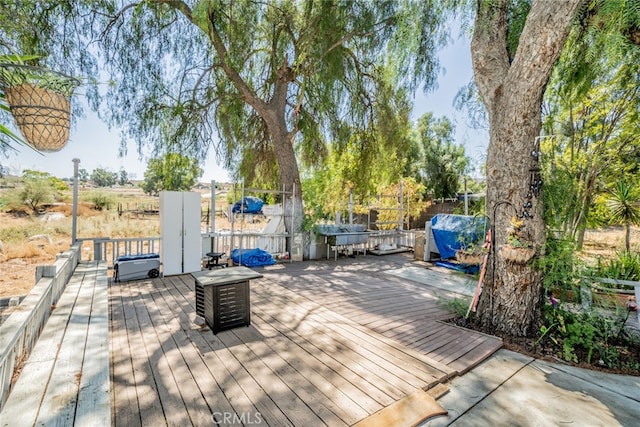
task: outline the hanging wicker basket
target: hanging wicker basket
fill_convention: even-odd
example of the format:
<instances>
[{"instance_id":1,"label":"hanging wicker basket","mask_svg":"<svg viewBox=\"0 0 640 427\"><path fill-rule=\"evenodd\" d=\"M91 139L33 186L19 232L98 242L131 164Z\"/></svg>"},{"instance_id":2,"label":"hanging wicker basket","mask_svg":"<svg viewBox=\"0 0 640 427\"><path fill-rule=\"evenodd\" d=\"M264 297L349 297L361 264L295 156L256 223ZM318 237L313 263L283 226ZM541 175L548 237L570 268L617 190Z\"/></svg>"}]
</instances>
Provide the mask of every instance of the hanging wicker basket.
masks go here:
<instances>
[{"instance_id":1,"label":"hanging wicker basket","mask_svg":"<svg viewBox=\"0 0 640 427\"><path fill-rule=\"evenodd\" d=\"M5 94L6 100L18 128L27 142L39 151L48 152L59 151L67 144L69 137L71 115L70 110L70 97L74 89L79 83L76 79L48 70L17 64L0 64L0 84Z\"/></svg>"},{"instance_id":2,"label":"hanging wicker basket","mask_svg":"<svg viewBox=\"0 0 640 427\"><path fill-rule=\"evenodd\" d=\"M521 247L515 247L507 244L500 247L500 254L503 259L514 264L526 264L534 257L535 253L535 249L531 248Z\"/></svg>"}]
</instances>

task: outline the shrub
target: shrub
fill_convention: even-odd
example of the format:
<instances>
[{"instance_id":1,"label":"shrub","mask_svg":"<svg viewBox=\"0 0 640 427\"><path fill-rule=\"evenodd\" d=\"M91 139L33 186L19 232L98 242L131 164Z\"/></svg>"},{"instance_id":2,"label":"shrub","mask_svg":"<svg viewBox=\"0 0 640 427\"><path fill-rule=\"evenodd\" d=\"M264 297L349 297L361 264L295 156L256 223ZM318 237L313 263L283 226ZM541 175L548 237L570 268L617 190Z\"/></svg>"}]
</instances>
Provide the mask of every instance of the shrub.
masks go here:
<instances>
[{"instance_id":1,"label":"shrub","mask_svg":"<svg viewBox=\"0 0 640 427\"><path fill-rule=\"evenodd\" d=\"M94 204L94 209L99 210L110 210L111 206L115 204L115 197L111 194L104 192L99 191L95 191L87 195L86 199Z\"/></svg>"},{"instance_id":2,"label":"shrub","mask_svg":"<svg viewBox=\"0 0 640 427\"><path fill-rule=\"evenodd\" d=\"M630 252L625 251L621 252L618 252L616 258L614 259L603 261L602 258L598 258L597 265L590 271L594 276L620 280L640 281L640 252Z\"/></svg>"},{"instance_id":3,"label":"shrub","mask_svg":"<svg viewBox=\"0 0 640 427\"><path fill-rule=\"evenodd\" d=\"M546 241L545 252L544 256L539 259L538 266L543 272L544 277L543 282L544 288L548 291L553 291L555 297L565 301L570 298L570 295L577 295L578 283L578 271L580 267L578 260L575 255L575 245L573 241L561 238L556 238L549 236Z\"/></svg>"},{"instance_id":4,"label":"shrub","mask_svg":"<svg viewBox=\"0 0 640 427\"><path fill-rule=\"evenodd\" d=\"M616 369L625 368L631 360L638 356L628 353L634 346L633 337L624 333L624 326L630 313L628 310L618 312L614 315L605 316L591 311L577 313L559 308L552 308L548 306L545 309L544 324L540 329L540 336L535 345L544 342L554 349L557 356L569 362L595 364L609 368Z\"/></svg>"}]
</instances>

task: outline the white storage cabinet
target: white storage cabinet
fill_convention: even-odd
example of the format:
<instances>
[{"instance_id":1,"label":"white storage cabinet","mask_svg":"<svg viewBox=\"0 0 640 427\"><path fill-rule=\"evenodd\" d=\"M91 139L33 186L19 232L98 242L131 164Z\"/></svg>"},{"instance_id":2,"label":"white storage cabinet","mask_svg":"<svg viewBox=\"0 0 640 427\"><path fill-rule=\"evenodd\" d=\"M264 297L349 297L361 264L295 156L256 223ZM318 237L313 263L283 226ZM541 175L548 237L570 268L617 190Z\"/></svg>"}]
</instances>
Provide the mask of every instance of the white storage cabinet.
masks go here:
<instances>
[{"instance_id":1,"label":"white storage cabinet","mask_svg":"<svg viewBox=\"0 0 640 427\"><path fill-rule=\"evenodd\" d=\"M160 195L160 230L162 241L160 254L164 275L171 275L201 271L201 231L200 227L201 207L200 193L194 192L184 192L162 191Z\"/></svg>"}]
</instances>

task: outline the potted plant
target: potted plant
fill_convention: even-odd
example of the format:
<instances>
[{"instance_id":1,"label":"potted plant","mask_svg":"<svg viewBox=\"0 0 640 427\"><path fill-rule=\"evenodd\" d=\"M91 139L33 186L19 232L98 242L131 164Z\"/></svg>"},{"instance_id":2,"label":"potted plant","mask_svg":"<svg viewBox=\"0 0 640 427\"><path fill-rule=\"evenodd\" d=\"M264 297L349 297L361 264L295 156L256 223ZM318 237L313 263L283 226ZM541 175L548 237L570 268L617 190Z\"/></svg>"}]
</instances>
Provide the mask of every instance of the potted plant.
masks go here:
<instances>
[{"instance_id":1,"label":"potted plant","mask_svg":"<svg viewBox=\"0 0 640 427\"><path fill-rule=\"evenodd\" d=\"M499 251L502 258L509 262L516 264L525 264L533 258L535 254L535 250L532 245L524 236L524 231L523 229L524 221L515 217L512 217L510 223L510 227L508 231L507 243L501 246Z\"/></svg>"},{"instance_id":2,"label":"potted plant","mask_svg":"<svg viewBox=\"0 0 640 427\"><path fill-rule=\"evenodd\" d=\"M49 152L58 151L68 142L70 126L70 98L80 82L76 79L48 69L27 65L23 62L37 57L29 56L4 55L0 57L0 87L18 128L27 142L39 151Z\"/></svg>"}]
</instances>

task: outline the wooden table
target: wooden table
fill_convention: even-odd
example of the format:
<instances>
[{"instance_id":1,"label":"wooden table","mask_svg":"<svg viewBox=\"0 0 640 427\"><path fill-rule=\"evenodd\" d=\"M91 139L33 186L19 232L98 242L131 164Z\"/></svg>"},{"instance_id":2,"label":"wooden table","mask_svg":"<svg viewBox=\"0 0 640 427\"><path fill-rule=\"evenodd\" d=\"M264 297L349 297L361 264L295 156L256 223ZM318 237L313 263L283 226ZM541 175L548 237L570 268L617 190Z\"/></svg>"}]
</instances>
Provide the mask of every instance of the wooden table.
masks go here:
<instances>
[{"instance_id":1,"label":"wooden table","mask_svg":"<svg viewBox=\"0 0 640 427\"><path fill-rule=\"evenodd\" d=\"M241 326L250 326L250 280L263 277L262 275L248 268L241 266L216 270L210 270L192 273L195 280L196 308L196 314L204 318L206 322L215 335L221 331Z\"/></svg>"}]
</instances>

